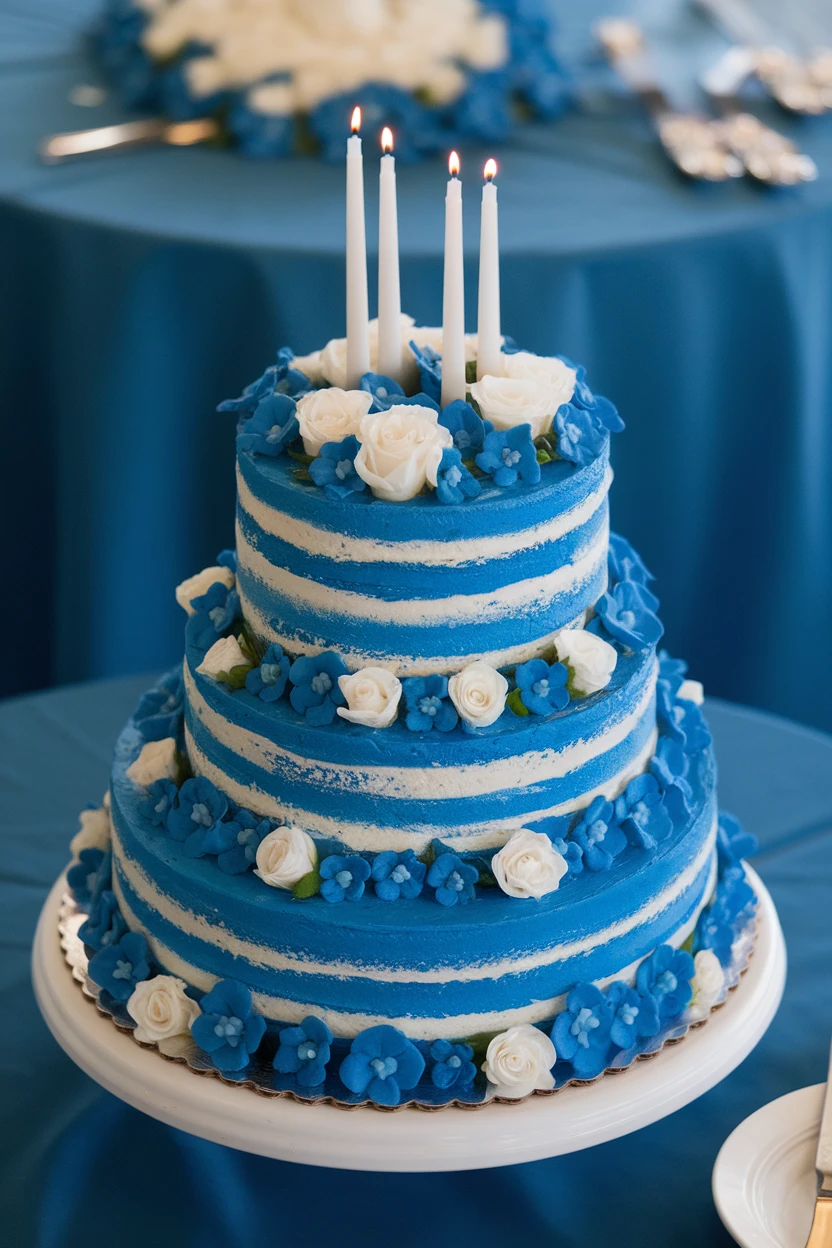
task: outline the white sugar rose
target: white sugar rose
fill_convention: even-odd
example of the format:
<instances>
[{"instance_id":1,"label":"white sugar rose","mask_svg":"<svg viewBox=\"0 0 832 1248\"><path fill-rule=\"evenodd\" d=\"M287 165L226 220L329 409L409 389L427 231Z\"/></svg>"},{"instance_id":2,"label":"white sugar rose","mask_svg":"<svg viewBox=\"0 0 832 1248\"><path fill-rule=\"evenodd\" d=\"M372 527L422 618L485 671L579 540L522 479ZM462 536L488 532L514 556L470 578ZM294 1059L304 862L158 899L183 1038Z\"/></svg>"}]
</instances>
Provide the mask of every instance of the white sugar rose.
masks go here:
<instances>
[{"instance_id":1,"label":"white sugar rose","mask_svg":"<svg viewBox=\"0 0 832 1248\"><path fill-rule=\"evenodd\" d=\"M487 727L495 722L503 712L508 691L508 682L502 674L485 662L479 660L469 664L449 680L449 695L453 704L464 723L473 728Z\"/></svg>"},{"instance_id":2,"label":"white sugar rose","mask_svg":"<svg viewBox=\"0 0 832 1248\"><path fill-rule=\"evenodd\" d=\"M92 848L107 850L110 844L111 834L109 807L106 803L100 808L82 811L79 816L80 829L72 839L70 843L70 849L74 857L79 857L82 850Z\"/></svg>"},{"instance_id":3,"label":"white sugar rose","mask_svg":"<svg viewBox=\"0 0 832 1248\"><path fill-rule=\"evenodd\" d=\"M144 744L136 760L127 768L126 776L139 786L148 787L156 781L165 778L174 780L178 773L176 754L176 742L174 738L166 738L161 740L148 742Z\"/></svg>"},{"instance_id":4,"label":"white sugar rose","mask_svg":"<svg viewBox=\"0 0 832 1248\"><path fill-rule=\"evenodd\" d=\"M496 377L488 374L471 386L471 395L479 406L482 416L492 422L496 429L505 430L523 424L530 424L533 439L549 431L557 408L549 386L545 383L532 378Z\"/></svg>"},{"instance_id":5,"label":"white sugar rose","mask_svg":"<svg viewBox=\"0 0 832 1248\"><path fill-rule=\"evenodd\" d=\"M348 708L338 707L338 715L351 722L375 728L387 727L395 720L402 691L401 681L389 670L377 667L367 667L353 674L340 676L338 680L339 687L348 704Z\"/></svg>"},{"instance_id":6,"label":"white sugar rose","mask_svg":"<svg viewBox=\"0 0 832 1248\"><path fill-rule=\"evenodd\" d=\"M680 686L677 694L677 698L693 702L697 705L701 705L704 701L704 689L701 682L695 680L685 679Z\"/></svg>"},{"instance_id":7,"label":"white sugar rose","mask_svg":"<svg viewBox=\"0 0 832 1248\"><path fill-rule=\"evenodd\" d=\"M331 339L320 352L315 353L315 357L304 357L311 360L316 357L315 363L321 380L327 381L330 385L345 389L348 385L347 366L347 338ZM368 334L371 371L378 371L378 320L374 319L368 322ZM413 318L401 313L401 327L403 344L410 340ZM310 372L296 359L292 365L312 378ZM406 381L410 383L419 375L414 365ZM328 83L326 94L331 95L331 84ZM319 385L317 376L314 381ZM405 384L404 377L401 384Z\"/></svg>"},{"instance_id":8,"label":"white sugar rose","mask_svg":"<svg viewBox=\"0 0 832 1248\"><path fill-rule=\"evenodd\" d=\"M339 442L345 438L359 433L362 419L368 412L373 400L371 393L360 390L345 390L335 386L305 394L297 402L296 414L305 451L309 456L318 456L324 443Z\"/></svg>"},{"instance_id":9,"label":"white sugar rose","mask_svg":"<svg viewBox=\"0 0 832 1248\"><path fill-rule=\"evenodd\" d=\"M529 1024L519 1024L494 1037L488 1045L485 1061L481 1067L496 1094L511 1098L522 1098L536 1090L548 1090L554 1086L554 1077L551 1072L557 1057L555 1048L550 1038L537 1028Z\"/></svg>"},{"instance_id":10,"label":"white sugar rose","mask_svg":"<svg viewBox=\"0 0 832 1248\"><path fill-rule=\"evenodd\" d=\"M583 629L564 629L555 638L555 646L558 660L568 667L571 688L580 695L587 696L608 687L617 663L617 652L613 646L598 636Z\"/></svg>"},{"instance_id":11,"label":"white sugar rose","mask_svg":"<svg viewBox=\"0 0 832 1248\"><path fill-rule=\"evenodd\" d=\"M688 1009L688 1018L694 1022L707 1017L723 991L725 984L725 976L721 963L712 950L703 949L696 954L694 960L694 976L692 983L693 996Z\"/></svg>"},{"instance_id":12,"label":"white sugar rose","mask_svg":"<svg viewBox=\"0 0 832 1248\"><path fill-rule=\"evenodd\" d=\"M532 379L548 389L550 401L555 412L561 405L568 403L573 397L577 376L577 371L556 357L541 357L528 352L517 352L503 357L505 375L517 379Z\"/></svg>"},{"instance_id":13,"label":"white sugar rose","mask_svg":"<svg viewBox=\"0 0 832 1248\"><path fill-rule=\"evenodd\" d=\"M214 643L207 652L202 662L196 669L198 673L215 677L222 672L229 673L233 667L245 665L250 667L250 663L243 651L237 638L230 636L220 639Z\"/></svg>"},{"instance_id":14,"label":"white sugar rose","mask_svg":"<svg viewBox=\"0 0 832 1248\"><path fill-rule=\"evenodd\" d=\"M292 368L304 374L313 385L322 385L326 380L323 374L321 365L322 351L318 350L304 356L295 356L290 364Z\"/></svg>"},{"instance_id":15,"label":"white sugar rose","mask_svg":"<svg viewBox=\"0 0 832 1248\"><path fill-rule=\"evenodd\" d=\"M513 834L505 845L491 860L491 870L501 890L511 897L539 899L558 888L561 879L568 870L565 858L555 849L548 835L521 828Z\"/></svg>"},{"instance_id":16,"label":"white sugar rose","mask_svg":"<svg viewBox=\"0 0 832 1248\"><path fill-rule=\"evenodd\" d=\"M230 589L234 587L235 581L235 575L230 568L219 566L215 566L207 568L183 582L176 588L175 595L177 603L190 615L196 614L191 604L193 600L204 595L213 584L220 582Z\"/></svg>"},{"instance_id":17,"label":"white sugar rose","mask_svg":"<svg viewBox=\"0 0 832 1248\"><path fill-rule=\"evenodd\" d=\"M438 424L438 414L434 409L413 405L394 405L386 411L366 415L362 421L358 437L361 444L355 463L356 472L369 486L374 496L390 501L401 501L415 497L426 483L436 484L436 474L444 449L454 445L451 432Z\"/></svg>"},{"instance_id":18,"label":"white sugar rose","mask_svg":"<svg viewBox=\"0 0 832 1248\"><path fill-rule=\"evenodd\" d=\"M283 825L273 830L264 837L257 850L255 873L268 885L289 890L301 879L313 870L317 862L317 852L314 840L301 829L293 825Z\"/></svg>"},{"instance_id":19,"label":"white sugar rose","mask_svg":"<svg viewBox=\"0 0 832 1248\"><path fill-rule=\"evenodd\" d=\"M200 1006L186 995L184 981L168 975L161 975L138 983L126 1004L127 1011L137 1024L133 1034L137 1040L143 1043L155 1043L177 1036L188 1034L191 1024L201 1013Z\"/></svg>"}]
</instances>

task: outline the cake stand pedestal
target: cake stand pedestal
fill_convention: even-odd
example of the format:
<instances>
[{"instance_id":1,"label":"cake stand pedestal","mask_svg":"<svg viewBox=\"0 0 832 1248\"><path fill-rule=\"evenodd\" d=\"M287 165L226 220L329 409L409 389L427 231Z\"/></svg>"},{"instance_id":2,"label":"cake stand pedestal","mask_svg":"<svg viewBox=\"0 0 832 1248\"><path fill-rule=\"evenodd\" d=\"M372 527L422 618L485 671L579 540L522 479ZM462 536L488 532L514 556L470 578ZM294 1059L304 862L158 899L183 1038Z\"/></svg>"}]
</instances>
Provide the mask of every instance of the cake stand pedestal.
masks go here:
<instances>
[{"instance_id":1,"label":"cake stand pedestal","mask_svg":"<svg viewBox=\"0 0 832 1248\"><path fill-rule=\"evenodd\" d=\"M104 1088L140 1110L172 1126L214 1142L281 1160L344 1169L412 1172L475 1169L533 1161L575 1151L628 1134L666 1116L702 1095L736 1068L762 1038L781 1001L786 975L786 949L773 901L756 873L749 868L749 878L759 897L759 926L755 952L737 989L703 1027L691 1031L679 1044L667 1046L655 1057L588 1086L569 1087L551 1097L533 1097L519 1105L493 1104L470 1110L448 1108L435 1113L408 1109L388 1114L364 1107L349 1111L326 1105L304 1105L287 1098L270 1098L205 1077L140 1046L101 1015L79 989L66 964L57 931L59 907L66 887L63 876L56 882L41 912L33 950L33 981L38 1004L53 1035L75 1063Z\"/></svg>"}]
</instances>

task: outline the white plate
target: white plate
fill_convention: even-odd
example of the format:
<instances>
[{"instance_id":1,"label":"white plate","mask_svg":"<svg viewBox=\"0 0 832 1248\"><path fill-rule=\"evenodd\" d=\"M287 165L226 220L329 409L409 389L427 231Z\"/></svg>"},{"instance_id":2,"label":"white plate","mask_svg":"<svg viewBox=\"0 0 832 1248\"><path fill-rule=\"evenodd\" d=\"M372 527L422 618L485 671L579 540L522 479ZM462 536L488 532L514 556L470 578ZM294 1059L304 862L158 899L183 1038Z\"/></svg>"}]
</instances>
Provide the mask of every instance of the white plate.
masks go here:
<instances>
[{"instance_id":1,"label":"white plate","mask_svg":"<svg viewBox=\"0 0 832 1248\"><path fill-rule=\"evenodd\" d=\"M742 1248L805 1248L812 1222L817 1186L815 1163L825 1084L818 1084L795 1091L768 1104L743 1121L728 1138L719 1153L713 1172L713 1193L718 1212L726 1228Z\"/></svg>"}]
</instances>

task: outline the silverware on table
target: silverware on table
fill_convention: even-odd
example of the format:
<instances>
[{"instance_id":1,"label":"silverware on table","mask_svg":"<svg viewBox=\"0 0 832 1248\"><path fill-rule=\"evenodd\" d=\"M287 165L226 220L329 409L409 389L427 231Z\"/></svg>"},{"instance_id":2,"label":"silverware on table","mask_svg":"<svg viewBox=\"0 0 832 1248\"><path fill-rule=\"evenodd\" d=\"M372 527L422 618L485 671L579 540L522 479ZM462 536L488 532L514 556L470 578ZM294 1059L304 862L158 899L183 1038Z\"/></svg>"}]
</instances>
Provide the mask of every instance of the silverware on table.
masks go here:
<instances>
[{"instance_id":1,"label":"silverware on table","mask_svg":"<svg viewBox=\"0 0 832 1248\"><path fill-rule=\"evenodd\" d=\"M816 1158L816 1166L819 1178L819 1185L812 1228L807 1244L807 1248L832 1248L832 1053L830 1053L830 1066Z\"/></svg>"},{"instance_id":2,"label":"silverware on table","mask_svg":"<svg viewBox=\"0 0 832 1248\"><path fill-rule=\"evenodd\" d=\"M137 146L158 143L180 146L188 146L214 139L219 133L219 123L211 117L173 123L166 118L149 118L113 125L52 135L43 140L38 149L41 160L47 163L57 163L83 155L124 150Z\"/></svg>"}]
</instances>

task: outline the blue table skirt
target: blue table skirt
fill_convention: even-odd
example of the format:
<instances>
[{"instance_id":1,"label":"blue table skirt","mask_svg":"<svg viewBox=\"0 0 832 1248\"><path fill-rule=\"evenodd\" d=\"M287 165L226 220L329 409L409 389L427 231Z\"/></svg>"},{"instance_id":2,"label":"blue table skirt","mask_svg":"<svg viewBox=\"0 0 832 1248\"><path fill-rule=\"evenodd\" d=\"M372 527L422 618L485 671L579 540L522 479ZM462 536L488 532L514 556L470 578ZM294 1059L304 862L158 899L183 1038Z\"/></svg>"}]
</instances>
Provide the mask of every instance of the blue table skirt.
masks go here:
<instances>
[{"instance_id":1,"label":"blue table skirt","mask_svg":"<svg viewBox=\"0 0 832 1248\"><path fill-rule=\"evenodd\" d=\"M710 1197L710 1170L723 1139L745 1116L777 1095L823 1079L832 1017L829 971L832 879L832 738L776 718L711 700L707 707L720 761L722 805L738 814L762 841L755 865L771 890L785 930L791 964L785 1000L769 1033L736 1073L688 1108L626 1139L551 1161L483 1172L412 1175L335 1172L260 1159L198 1140L153 1121L103 1092L64 1056L40 1019L29 982L29 946L41 904L65 860L78 809L104 791L113 739L148 680L83 685L0 705L0 797L4 814L0 836L0 1205L9 1248L83 1248L113 1242L121 1247L234 1248L261 1243L301 1248L323 1245L458 1248L459 1244L637 1248L719 1248L732 1242L719 1225Z\"/></svg>"}]
</instances>

